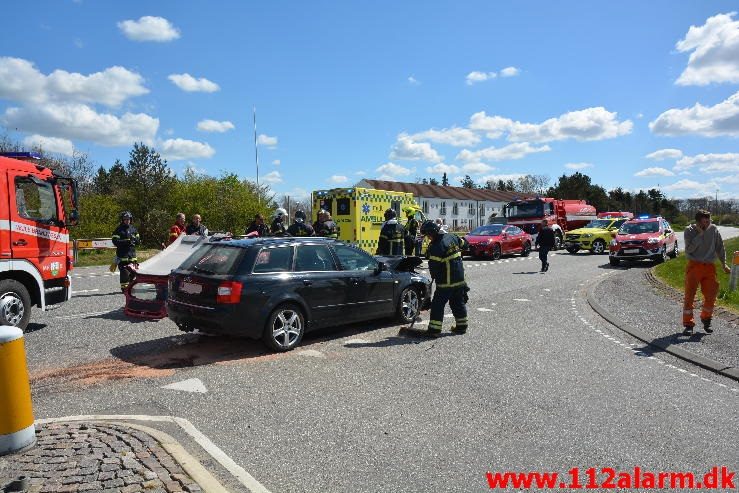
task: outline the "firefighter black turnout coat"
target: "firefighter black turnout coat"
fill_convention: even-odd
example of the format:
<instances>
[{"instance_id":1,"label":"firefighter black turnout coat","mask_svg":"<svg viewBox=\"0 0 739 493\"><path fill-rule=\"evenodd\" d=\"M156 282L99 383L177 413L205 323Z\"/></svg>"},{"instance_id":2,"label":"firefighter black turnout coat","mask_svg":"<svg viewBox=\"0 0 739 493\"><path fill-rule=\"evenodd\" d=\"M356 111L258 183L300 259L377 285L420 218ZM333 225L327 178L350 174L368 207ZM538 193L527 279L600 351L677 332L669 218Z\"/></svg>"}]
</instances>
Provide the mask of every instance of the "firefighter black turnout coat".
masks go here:
<instances>
[{"instance_id":1,"label":"firefighter black turnout coat","mask_svg":"<svg viewBox=\"0 0 739 493\"><path fill-rule=\"evenodd\" d=\"M337 239L339 234L338 227L333 220L323 221L324 222L319 221L315 222L313 227L315 231L316 236L326 237L331 238Z\"/></svg>"},{"instance_id":2,"label":"firefighter black turnout coat","mask_svg":"<svg viewBox=\"0 0 739 493\"><path fill-rule=\"evenodd\" d=\"M276 217L271 224L270 231L272 235L277 236L281 236L286 234L287 230L286 226L285 226L283 221Z\"/></svg>"},{"instance_id":3,"label":"firefighter black turnout coat","mask_svg":"<svg viewBox=\"0 0 739 493\"><path fill-rule=\"evenodd\" d=\"M136 228L132 225L120 224L113 233L112 237L112 241L116 248L116 255L120 263L132 263L137 261L137 255L135 246L140 243L140 238Z\"/></svg>"},{"instance_id":4,"label":"firefighter black turnout coat","mask_svg":"<svg viewBox=\"0 0 739 493\"><path fill-rule=\"evenodd\" d=\"M255 221L253 221L246 230L247 235L251 233L256 231L259 237L264 237L269 236L269 228L265 223L259 224Z\"/></svg>"},{"instance_id":5,"label":"firefighter black turnout coat","mask_svg":"<svg viewBox=\"0 0 739 493\"><path fill-rule=\"evenodd\" d=\"M465 287L466 286L462 256L462 252L465 247L466 240L454 234L440 232L428 245L427 253L429 260L429 272L438 289Z\"/></svg>"},{"instance_id":6,"label":"firefighter black turnout coat","mask_svg":"<svg viewBox=\"0 0 739 493\"><path fill-rule=\"evenodd\" d=\"M384 223L381 230L378 244L377 255L385 255L402 256L404 253L406 231L402 225L395 219L390 219Z\"/></svg>"},{"instance_id":7,"label":"firefighter black turnout coat","mask_svg":"<svg viewBox=\"0 0 739 493\"><path fill-rule=\"evenodd\" d=\"M288 228L287 233L293 237L297 237L316 236L312 226L303 222L295 222Z\"/></svg>"}]
</instances>

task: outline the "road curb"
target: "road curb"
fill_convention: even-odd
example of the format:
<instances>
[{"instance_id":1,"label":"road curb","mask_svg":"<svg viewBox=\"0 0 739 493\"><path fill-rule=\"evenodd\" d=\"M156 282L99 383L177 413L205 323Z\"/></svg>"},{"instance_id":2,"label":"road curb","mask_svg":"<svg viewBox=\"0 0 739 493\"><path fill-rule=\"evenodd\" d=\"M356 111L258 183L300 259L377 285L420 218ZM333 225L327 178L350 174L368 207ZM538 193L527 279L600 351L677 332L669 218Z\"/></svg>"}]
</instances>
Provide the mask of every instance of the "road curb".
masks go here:
<instances>
[{"instance_id":1,"label":"road curb","mask_svg":"<svg viewBox=\"0 0 739 493\"><path fill-rule=\"evenodd\" d=\"M600 282L588 287L586 294L587 301L593 310L612 325L653 347L658 348L672 355L701 367L709 370L731 379L739 381L739 369L699 355L681 348L666 343L655 341L653 337L633 327L620 320L603 307L595 300L594 293L595 289L600 283Z\"/></svg>"}]
</instances>

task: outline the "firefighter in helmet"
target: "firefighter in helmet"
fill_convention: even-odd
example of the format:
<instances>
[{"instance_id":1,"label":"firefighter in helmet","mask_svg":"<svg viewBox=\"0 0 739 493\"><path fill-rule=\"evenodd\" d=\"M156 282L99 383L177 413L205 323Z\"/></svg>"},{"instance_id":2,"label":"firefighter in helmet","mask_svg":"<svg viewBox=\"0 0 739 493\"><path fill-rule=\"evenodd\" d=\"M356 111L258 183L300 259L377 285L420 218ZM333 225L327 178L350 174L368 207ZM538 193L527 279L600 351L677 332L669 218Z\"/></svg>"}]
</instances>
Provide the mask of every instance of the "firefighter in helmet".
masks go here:
<instances>
[{"instance_id":1,"label":"firefighter in helmet","mask_svg":"<svg viewBox=\"0 0 739 493\"><path fill-rule=\"evenodd\" d=\"M428 237L430 241L427 249L429 272L436 286L431 305L430 320L427 331L429 336L435 337L441 335L445 304L449 302L456 324L450 331L457 334L463 334L467 331L468 322L466 304L468 300L467 293L469 289L465 281L462 252L465 248L466 240L454 234L446 233L433 221L424 221L420 228L421 234Z\"/></svg>"},{"instance_id":2,"label":"firefighter in helmet","mask_svg":"<svg viewBox=\"0 0 739 493\"><path fill-rule=\"evenodd\" d=\"M409 206L403 209L407 219L405 226L406 235L405 240L405 255L409 256L420 253L417 244L417 239L419 227L419 223L415 218L416 210L412 207Z\"/></svg>"},{"instance_id":3,"label":"firefighter in helmet","mask_svg":"<svg viewBox=\"0 0 739 493\"><path fill-rule=\"evenodd\" d=\"M332 219L330 214L327 210L321 209L318 214L318 219L313 226L316 236L320 236L329 238L338 239L338 233L339 235L338 227Z\"/></svg>"},{"instance_id":4,"label":"firefighter in helmet","mask_svg":"<svg viewBox=\"0 0 739 493\"><path fill-rule=\"evenodd\" d=\"M381 230L376 255L395 256L402 256L404 252L406 232L402 225L397 221L396 212L392 209L387 209L384 214L385 220Z\"/></svg>"},{"instance_id":5,"label":"firefighter in helmet","mask_svg":"<svg viewBox=\"0 0 739 493\"><path fill-rule=\"evenodd\" d=\"M118 264L120 275L120 287L123 292L129 285L131 278L131 274L126 267L130 265L138 267L136 247L140 242L140 238L137 230L133 224L133 215L128 211L123 211L120 216L121 222L112 235L112 241L116 248L116 259Z\"/></svg>"},{"instance_id":6,"label":"firefighter in helmet","mask_svg":"<svg viewBox=\"0 0 739 493\"><path fill-rule=\"evenodd\" d=\"M275 216L271 224L270 231L271 235L276 236L284 236L287 231L287 227L285 224L285 219L287 215L287 211L283 208L278 208L275 212Z\"/></svg>"},{"instance_id":7,"label":"firefighter in helmet","mask_svg":"<svg viewBox=\"0 0 739 493\"><path fill-rule=\"evenodd\" d=\"M292 236L299 237L311 236L315 236L315 233L313 227L305 222L307 217L304 211L300 210L296 210L294 217L294 223L287 229L287 233Z\"/></svg>"}]
</instances>

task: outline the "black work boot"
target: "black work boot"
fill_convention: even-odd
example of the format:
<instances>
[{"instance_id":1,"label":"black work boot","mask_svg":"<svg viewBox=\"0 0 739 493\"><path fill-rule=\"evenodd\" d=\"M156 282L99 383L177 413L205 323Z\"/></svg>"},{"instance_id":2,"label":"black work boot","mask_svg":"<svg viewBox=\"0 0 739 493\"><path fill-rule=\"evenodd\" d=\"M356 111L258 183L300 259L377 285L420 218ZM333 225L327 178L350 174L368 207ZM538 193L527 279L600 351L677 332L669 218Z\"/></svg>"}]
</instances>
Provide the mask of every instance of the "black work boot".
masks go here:
<instances>
[{"instance_id":1,"label":"black work boot","mask_svg":"<svg viewBox=\"0 0 739 493\"><path fill-rule=\"evenodd\" d=\"M462 335L466 333L467 329L467 327L459 327L455 326L451 328L451 332L458 335Z\"/></svg>"},{"instance_id":2,"label":"black work boot","mask_svg":"<svg viewBox=\"0 0 739 493\"><path fill-rule=\"evenodd\" d=\"M708 319L702 319L703 327L705 332L711 334L709 333L713 333L713 329L710 328L712 320L711 318L706 318Z\"/></svg>"},{"instance_id":3,"label":"black work boot","mask_svg":"<svg viewBox=\"0 0 739 493\"><path fill-rule=\"evenodd\" d=\"M689 325L685 325L687 326L684 326L684 329L682 333L684 335L692 335L693 333L693 326Z\"/></svg>"}]
</instances>

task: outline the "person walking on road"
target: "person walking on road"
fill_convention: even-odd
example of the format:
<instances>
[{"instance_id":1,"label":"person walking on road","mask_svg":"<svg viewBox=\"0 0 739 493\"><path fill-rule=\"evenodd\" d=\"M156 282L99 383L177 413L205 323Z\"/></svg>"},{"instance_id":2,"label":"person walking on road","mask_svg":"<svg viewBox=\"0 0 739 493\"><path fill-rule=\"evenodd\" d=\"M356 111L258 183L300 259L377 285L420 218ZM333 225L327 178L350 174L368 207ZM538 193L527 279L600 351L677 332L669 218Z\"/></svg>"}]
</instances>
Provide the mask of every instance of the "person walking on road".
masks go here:
<instances>
[{"instance_id":1,"label":"person walking on road","mask_svg":"<svg viewBox=\"0 0 739 493\"><path fill-rule=\"evenodd\" d=\"M136 245L140 243L140 238L137 229L132 225L133 217L129 211L125 211L120 214L121 222L112 235L112 241L116 248L117 261L120 274L119 277L121 290L125 292L131 280L131 274L126 267L130 264L137 268L138 262L136 250Z\"/></svg>"},{"instance_id":2,"label":"person walking on road","mask_svg":"<svg viewBox=\"0 0 739 493\"><path fill-rule=\"evenodd\" d=\"M427 334L432 337L438 337L442 332L444 309L448 301L455 320L455 326L450 330L455 334L465 334L468 326L466 303L468 299L467 293L469 289L466 284L462 256L466 241L457 235L446 233L433 221L429 220L422 224L420 230L421 234L428 237L430 241L427 249L429 272L436 285L431 304L430 319Z\"/></svg>"},{"instance_id":3,"label":"person walking on road","mask_svg":"<svg viewBox=\"0 0 739 493\"><path fill-rule=\"evenodd\" d=\"M186 231L186 235L191 235L208 236L208 230L202 222L200 214L193 214L191 223L187 226Z\"/></svg>"},{"instance_id":4,"label":"person walking on road","mask_svg":"<svg viewBox=\"0 0 739 493\"><path fill-rule=\"evenodd\" d=\"M269 229L264 220L264 216L261 214L256 214L253 222L247 227L245 234L248 235L251 233L256 232L257 236L262 237L269 236Z\"/></svg>"},{"instance_id":5,"label":"person walking on road","mask_svg":"<svg viewBox=\"0 0 739 493\"><path fill-rule=\"evenodd\" d=\"M683 308L683 334L692 336L694 325L694 300L699 284L703 295L703 303L700 315L701 322L706 333L712 333L711 324L714 307L719 288L719 283L716 277L715 259L720 260L725 273L730 273L730 269L727 264L725 250L721 235L716 226L711 223L710 211L700 210L695 215L696 223L687 227L684 232L685 248L685 253L688 260L686 268L685 281L685 290Z\"/></svg>"},{"instance_id":6,"label":"person walking on road","mask_svg":"<svg viewBox=\"0 0 739 493\"><path fill-rule=\"evenodd\" d=\"M382 226L378 243L378 247L376 253L377 255L394 256L401 256L404 254L406 231L403 227L397 220L396 212L392 209L387 209L384 214L385 222Z\"/></svg>"},{"instance_id":7,"label":"person walking on road","mask_svg":"<svg viewBox=\"0 0 739 493\"><path fill-rule=\"evenodd\" d=\"M181 234L185 233L185 227L186 217L184 213L178 213L176 217L175 224L170 228L169 232L168 241L167 245L172 244Z\"/></svg>"},{"instance_id":8,"label":"person walking on road","mask_svg":"<svg viewBox=\"0 0 739 493\"><path fill-rule=\"evenodd\" d=\"M553 229L548 226L548 220L544 218L541 222L541 227L536 239L535 244L539 251L539 258L542 264L540 273L546 272L549 268L548 256L549 252L555 245L555 235Z\"/></svg>"}]
</instances>

